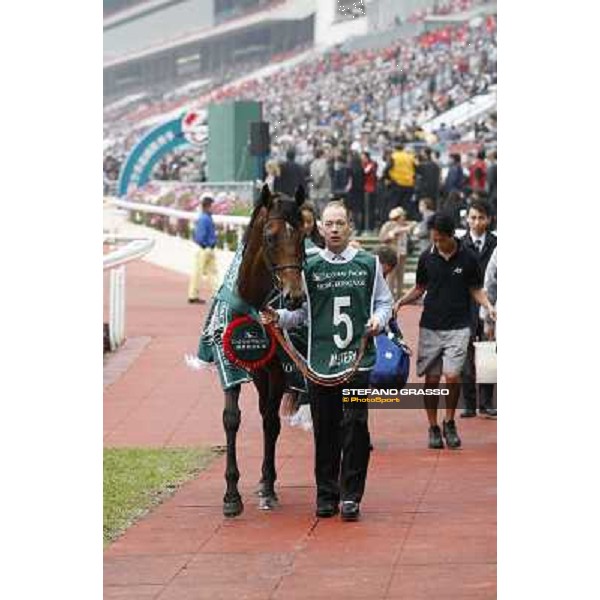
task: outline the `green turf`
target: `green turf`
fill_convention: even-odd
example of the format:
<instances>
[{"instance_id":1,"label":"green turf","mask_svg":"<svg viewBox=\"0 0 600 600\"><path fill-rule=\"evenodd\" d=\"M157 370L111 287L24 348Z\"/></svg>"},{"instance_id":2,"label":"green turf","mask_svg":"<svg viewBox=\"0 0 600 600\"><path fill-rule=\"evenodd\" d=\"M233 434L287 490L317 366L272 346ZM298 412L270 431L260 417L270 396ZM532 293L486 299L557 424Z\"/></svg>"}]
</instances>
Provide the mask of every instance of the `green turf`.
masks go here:
<instances>
[{"instance_id":1,"label":"green turf","mask_svg":"<svg viewBox=\"0 0 600 600\"><path fill-rule=\"evenodd\" d=\"M205 468L216 454L205 448L166 449L108 448L104 450L104 506L103 537L105 546L117 537L128 527L152 508L174 492L178 486Z\"/></svg>"}]
</instances>

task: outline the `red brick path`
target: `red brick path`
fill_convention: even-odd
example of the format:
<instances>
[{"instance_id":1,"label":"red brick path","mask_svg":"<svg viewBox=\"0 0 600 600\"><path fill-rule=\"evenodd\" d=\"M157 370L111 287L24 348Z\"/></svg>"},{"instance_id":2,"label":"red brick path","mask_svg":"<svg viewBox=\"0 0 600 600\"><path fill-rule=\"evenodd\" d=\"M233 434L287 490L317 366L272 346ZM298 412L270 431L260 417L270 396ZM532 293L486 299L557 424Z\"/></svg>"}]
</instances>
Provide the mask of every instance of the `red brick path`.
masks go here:
<instances>
[{"instance_id":1,"label":"red brick path","mask_svg":"<svg viewBox=\"0 0 600 600\"><path fill-rule=\"evenodd\" d=\"M242 424L239 435L240 487L246 507L243 516L230 521L222 518L224 456L214 461L209 468L111 545L105 552L105 600L264 599L424 599L489 600L496 597L496 422L482 419L458 421L465 448L456 452L426 449L427 426L423 412L416 410L372 410L370 426L374 447L360 523L341 523L339 519L317 520L314 516L311 434L284 426L278 449L280 508L270 514L259 511L253 492L260 473L262 433L254 388L244 385L241 402ZM186 278L141 261L127 266L127 336L152 338L124 374L105 389L104 441L106 446L224 445L221 422L222 396L215 373L189 371L182 356L195 350L205 308L186 304ZM415 347L419 309L411 306L403 314L403 329L411 345Z\"/></svg>"}]
</instances>

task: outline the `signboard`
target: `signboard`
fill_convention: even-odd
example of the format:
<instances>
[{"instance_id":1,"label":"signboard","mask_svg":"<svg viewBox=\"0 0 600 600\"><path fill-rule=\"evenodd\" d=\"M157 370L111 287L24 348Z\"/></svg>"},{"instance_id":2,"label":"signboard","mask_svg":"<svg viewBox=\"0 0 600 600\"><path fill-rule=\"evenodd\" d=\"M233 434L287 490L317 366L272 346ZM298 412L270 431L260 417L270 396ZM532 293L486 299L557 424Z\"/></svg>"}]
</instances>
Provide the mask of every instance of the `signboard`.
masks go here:
<instances>
[{"instance_id":1,"label":"signboard","mask_svg":"<svg viewBox=\"0 0 600 600\"><path fill-rule=\"evenodd\" d=\"M207 141L207 127L199 113L195 111L188 111L181 116L157 127L148 132L132 150L121 168L117 188L117 194L121 199L133 191L140 188L150 181L153 170L159 161L166 155L177 149L183 149L193 146L201 146Z\"/></svg>"}]
</instances>

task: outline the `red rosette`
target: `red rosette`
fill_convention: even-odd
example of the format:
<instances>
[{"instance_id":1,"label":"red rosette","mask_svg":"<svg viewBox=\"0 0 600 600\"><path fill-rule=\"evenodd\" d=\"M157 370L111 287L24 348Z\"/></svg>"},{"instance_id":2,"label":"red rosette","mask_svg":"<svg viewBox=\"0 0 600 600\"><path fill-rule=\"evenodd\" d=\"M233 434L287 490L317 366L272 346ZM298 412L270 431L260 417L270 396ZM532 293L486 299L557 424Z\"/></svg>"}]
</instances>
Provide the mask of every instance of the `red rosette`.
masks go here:
<instances>
[{"instance_id":1,"label":"red rosette","mask_svg":"<svg viewBox=\"0 0 600 600\"><path fill-rule=\"evenodd\" d=\"M244 315L233 319L227 326L223 334L222 338L224 354L228 360L237 366L249 371L258 370L267 365L272 359L276 351L277 343L271 331L272 326L268 325L263 326L266 332L270 342L269 347L265 355L259 359L255 360L244 359L239 356L234 349L232 340L234 332L237 328L252 324L258 323L248 315Z\"/></svg>"}]
</instances>

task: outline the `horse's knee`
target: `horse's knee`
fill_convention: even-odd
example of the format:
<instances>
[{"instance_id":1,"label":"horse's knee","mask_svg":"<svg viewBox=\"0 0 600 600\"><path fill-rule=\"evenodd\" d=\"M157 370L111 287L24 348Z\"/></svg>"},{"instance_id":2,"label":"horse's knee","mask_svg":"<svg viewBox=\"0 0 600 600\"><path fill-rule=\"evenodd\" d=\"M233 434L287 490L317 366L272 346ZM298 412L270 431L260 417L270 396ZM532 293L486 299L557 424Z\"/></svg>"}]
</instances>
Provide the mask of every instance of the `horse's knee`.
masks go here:
<instances>
[{"instance_id":1,"label":"horse's knee","mask_svg":"<svg viewBox=\"0 0 600 600\"><path fill-rule=\"evenodd\" d=\"M274 411L268 413L263 416L263 431L266 435L277 436L279 435L281 428L281 421L278 412Z\"/></svg>"},{"instance_id":2,"label":"horse's knee","mask_svg":"<svg viewBox=\"0 0 600 600\"><path fill-rule=\"evenodd\" d=\"M240 386L236 386L230 389L225 392L225 406L223 412L223 423L224 427L227 432L236 432L238 431L241 419L241 412L238 406L238 401L241 388Z\"/></svg>"},{"instance_id":3,"label":"horse's knee","mask_svg":"<svg viewBox=\"0 0 600 600\"><path fill-rule=\"evenodd\" d=\"M237 432L239 428L241 420L241 411L237 408L226 407L223 411L223 424L226 431L231 432Z\"/></svg>"}]
</instances>

